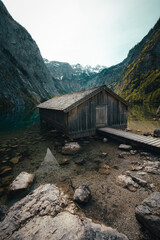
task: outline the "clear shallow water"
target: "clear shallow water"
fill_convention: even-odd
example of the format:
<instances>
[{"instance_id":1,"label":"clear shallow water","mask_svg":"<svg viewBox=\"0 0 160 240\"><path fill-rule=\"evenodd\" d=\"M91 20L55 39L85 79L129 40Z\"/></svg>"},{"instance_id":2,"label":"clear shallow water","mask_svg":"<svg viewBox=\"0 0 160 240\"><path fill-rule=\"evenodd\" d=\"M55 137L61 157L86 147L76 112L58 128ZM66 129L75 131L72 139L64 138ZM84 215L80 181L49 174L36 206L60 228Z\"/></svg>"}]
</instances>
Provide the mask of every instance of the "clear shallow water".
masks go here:
<instances>
[{"instance_id":1,"label":"clear shallow water","mask_svg":"<svg viewBox=\"0 0 160 240\"><path fill-rule=\"evenodd\" d=\"M2 109L0 109L0 133L10 132L11 131L20 129L24 128L28 126L32 126L34 123L39 122L39 116L38 109L36 108L27 108L23 106L19 106L8 110Z\"/></svg>"},{"instance_id":2,"label":"clear shallow water","mask_svg":"<svg viewBox=\"0 0 160 240\"><path fill-rule=\"evenodd\" d=\"M20 107L13 108L9 110L1 109L0 110L0 134L3 134L8 133L12 131L25 129L28 127L32 127L35 123L39 123L40 119L39 118L39 113L37 108L26 108L23 106L18 106ZM152 105L154 104L146 104L142 105L136 105L130 106L128 114L128 128L130 128L134 130L147 131L152 131L157 128L160 128L160 119L156 118L156 113L158 106L158 104Z\"/></svg>"},{"instance_id":3,"label":"clear shallow water","mask_svg":"<svg viewBox=\"0 0 160 240\"><path fill-rule=\"evenodd\" d=\"M52 131L43 131L40 129L39 118L39 114L37 109L31 108L18 107L10 110L1 112L0 117L0 173L3 168L10 168L10 171L5 174L0 175L0 196L2 196L0 199L0 203L4 203L6 199L6 195L9 185L13 180L21 171L34 172L39 167L45 156L48 146L59 162L65 157L61 153L61 146L64 145L65 138L59 134ZM160 128L160 120L156 118L155 120L156 112L158 106L153 106L147 105L139 106L135 105L129 109L128 127L133 131L137 131L141 133L146 132L153 132L155 128ZM99 152L97 151L105 152L106 150L101 142L94 141L93 139L90 139L90 144L84 147L83 146L84 150L81 157L87 154L90 156L95 153L93 151ZM109 145L107 152L111 151L110 155L118 149L118 145L114 142ZM74 164L69 164L68 171L72 174L79 174ZM19 160L16 164L12 163L13 158L18 158ZM64 169L64 175L67 171L67 165ZM94 166L88 166L88 169L92 169ZM46 176L45 182L50 181ZM114 158L113 155L112 162Z\"/></svg>"}]
</instances>

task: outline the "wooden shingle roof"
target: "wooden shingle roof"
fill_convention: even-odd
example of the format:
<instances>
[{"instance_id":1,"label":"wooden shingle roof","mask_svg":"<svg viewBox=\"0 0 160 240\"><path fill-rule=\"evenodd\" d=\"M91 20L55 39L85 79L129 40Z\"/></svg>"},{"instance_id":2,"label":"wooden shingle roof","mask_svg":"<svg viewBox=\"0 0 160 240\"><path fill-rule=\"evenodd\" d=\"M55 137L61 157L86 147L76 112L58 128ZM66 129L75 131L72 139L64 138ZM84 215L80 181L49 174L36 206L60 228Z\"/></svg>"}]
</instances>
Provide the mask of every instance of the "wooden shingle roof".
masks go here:
<instances>
[{"instance_id":1,"label":"wooden shingle roof","mask_svg":"<svg viewBox=\"0 0 160 240\"><path fill-rule=\"evenodd\" d=\"M58 110L66 112L70 111L73 108L77 106L98 93L103 90L107 91L110 94L114 97L128 106L127 102L121 98L105 85L101 85L103 86L100 86L86 90L72 93L66 94L59 96L57 96L38 105L37 107L40 108L47 109Z\"/></svg>"}]
</instances>

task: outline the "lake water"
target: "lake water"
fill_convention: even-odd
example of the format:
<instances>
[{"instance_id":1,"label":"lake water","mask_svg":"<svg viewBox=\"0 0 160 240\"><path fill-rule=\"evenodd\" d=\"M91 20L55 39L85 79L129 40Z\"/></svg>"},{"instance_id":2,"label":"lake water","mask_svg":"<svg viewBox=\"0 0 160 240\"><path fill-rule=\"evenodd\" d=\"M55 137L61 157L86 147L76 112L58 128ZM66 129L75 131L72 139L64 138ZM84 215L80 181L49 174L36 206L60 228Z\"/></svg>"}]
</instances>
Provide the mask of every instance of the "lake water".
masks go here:
<instances>
[{"instance_id":1,"label":"lake water","mask_svg":"<svg viewBox=\"0 0 160 240\"><path fill-rule=\"evenodd\" d=\"M0 203L5 203L6 199L6 195L9 185L18 174L22 171L35 172L44 158L48 147L50 148L52 152L59 161L64 157L60 151L62 145L64 144L65 138L58 133L53 131L42 131L40 128L39 119L39 115L38 110L34 108L30 108L18 107L7 111L7 110L0 113L0 197L1 195ZM148 104L141 106L134 105L134 106L130 108L128 115L128 127L134 132L142 133L147 132L153 132L155 129L160 128L160 119L155 119L156 115L157 105L153 106ZM84 152L81 154L85 155L87 151L89 155L96 153L98 149L104 152L104 145L100 142L94 141L90 139L91 144L84 147ZM72 172L72 174L76 174L77 170L74 165L67 170ZM117 145L113 142L108 150L112 153L109 153L112 155L113 150ZM7 172L3 175L3 170ZM89 169L94 166L88 166ZM64 173L66 173L66 169L64 169ZM47 176L45 181L48 181Z\"/></svg>"}]
</instances>

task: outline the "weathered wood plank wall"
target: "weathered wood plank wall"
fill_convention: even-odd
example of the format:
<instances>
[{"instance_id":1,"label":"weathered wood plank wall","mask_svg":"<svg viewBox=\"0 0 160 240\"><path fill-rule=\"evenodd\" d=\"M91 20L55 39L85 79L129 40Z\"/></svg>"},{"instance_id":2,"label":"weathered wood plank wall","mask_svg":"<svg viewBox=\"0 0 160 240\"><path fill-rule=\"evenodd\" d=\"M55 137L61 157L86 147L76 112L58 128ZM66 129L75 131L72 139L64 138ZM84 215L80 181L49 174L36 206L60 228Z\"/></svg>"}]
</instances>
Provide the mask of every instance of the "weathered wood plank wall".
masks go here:
<instances>
[{"instance_id":1,"label":"weathered wood plank wall","mask_svg":"<svg viewBox=\"0 0 160 240\"><path fill-rule=\"evenodd\" d=\"M53 110L45 109L39 109L40 113L40 117L42 121L44 120L68 135L75 137L87 136L95 133L97 127L104 127L125 128L127 125L127 117L126 113L128 107L105 91L102 91L88 100L74 108L66 114L62 111Z\"/></svg>"},{"instance_id":2,"label":"weathered wood plank wall","mask_svg":"<svg viewBox=\"0 0 160 240\"><path fill-rule=\"evenodd\" d=\"M127 108L124 104L120 102L116 99L104 91L100 93L83 103L71 110L68 114L68 133L74 135L74 134L83 135L88 132L93 132L95 131L97 126L96 125L97 119L103 116L104 120L105 119L103 114L102 111L106 106L106 112L107 116L106 119L106 123L102 126L123 127L121 128L126 127L127 122L127 118L126 114ZM97 113L100 115L96 117L96 107L98 108L98 106L102 108ZM104 121L102 120L103 121L99 121L99 125L100 124Z\"/></svg>"}]
</instances>

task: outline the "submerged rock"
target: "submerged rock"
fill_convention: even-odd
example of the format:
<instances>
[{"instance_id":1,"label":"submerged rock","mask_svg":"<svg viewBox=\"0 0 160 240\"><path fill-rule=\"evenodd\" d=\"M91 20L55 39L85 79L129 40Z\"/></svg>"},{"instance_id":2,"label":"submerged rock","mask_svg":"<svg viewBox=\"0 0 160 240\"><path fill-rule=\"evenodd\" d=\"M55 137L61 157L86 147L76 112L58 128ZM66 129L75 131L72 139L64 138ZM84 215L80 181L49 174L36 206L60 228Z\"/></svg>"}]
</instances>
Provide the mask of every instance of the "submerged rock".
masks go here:
<instances>
[{"instance_id":1,"label":"submerged rock","mask_svg":"<svg viewBox=\"0 0 160 240\"><path fill-rule=\"evenodd\" d=\"M130 154L133 155L137 154L137 150L130 150Z\"/></svg>"},{"instance_id":2,"label":"submerged rock","mask_svg":"<svg viewBox=\"0 0 160 240\"><path fill-rule=\"evenodd\" d=\"M135 212L137 220L145 227L149 230L155 235L159 238L160 234L160 192L154 192L146 199L141 204L136 207Z\"/></svg>"},{"instance_id":3,"label":"submerged rock","mask_svg":"<svg viewBox=\"0 0 160 240\"><path fill-rule=\"evenodd\" d=\"M66 143L64 147L62 147L62 154L69 155L73 155L80 151L81 147L80 146L77 142L69 142L71 143Z\"/></svg>"},{"instance_id":4,"label":"submerged rock","mask_svg":"<svg viewBox=\"0 0 160 240\"><path fill-rule=\"evenodd\" d=\"M132 146L131 145L121 144L119 145L119 149L128 151L132 149Z\"/></svg>"},{"instance_id":5,"label":"submerged rock","mask_svg":"<svg viewBox=\"0 0 160 240\"><path fill-rule=\"evenodd\" d=\"M80 186L76 189L73 197L74 201L78 202L79 203L87 203L89 200L91 196L91 193L89 187L86 185L84 184Z\"/></svg>"},{"instance_id":6,"label":"submerged rock","mask_svg":"<svg viewBox=\"0 0 160 240\"><path fill-rule=\"evenodd\" d=\"M33 174L32 174L25 172L21 172L11 184L9 190L9 197L13 197L16 196L16 195L26 191L29 190L30 185L33 183L35 175Z\"/></svg>"},{"instance_id":7,"label":"submerged rock","mask_svg":"<svg viewBox=\"0 0 160 240\"><path fill-rule=\"evenodd\" d=\"M101 163L99 166L99 173L102 174L106 174L106 175L110 174L111 170L110 166L104 163Z\"/></svg>"},{"instance_id":8,"label":"submerged rock","mask_svg":"<svg viewBox=\"0 0 160 240\"><path fill-rule=\"evenodd\" d=\"M60 165L65 165L69 164L69 159L67 158L63 158L60 163Z\"/></svg>"},{"instance_id":9,"label":"submerged rock","mask_svg":"<svg viewBox=\"0 0 160 240\"><path fill-rule=\"evenodd\" d=\"M91 219L84 217L77 216L75 211L76 207L74 203L70 201L66 195L57 187L53 184L47 184L43 185L36 189L30 194L21 200L17 202L10 208L8 213L5 218L0 224L0 235L2 240L21 239L25 239L29 240L36 239L40 240L49 239L60 240L58 239L71 240L86 240L90 239L94 240L104 239L129 240L125 235L120 233L116 230L106 226L102 224L93 223ZM71 213L69 209L72 209L72 213Z\"/></svg>"},{"instance_id":10,"label":"submerged rock","mask_svg":"<svg viewBox=\"0 0 160 240\"><path fill-rule=\"evenodd\" d=\"M18 155L20 156L17 156L11 159L10 162L14 164L17 164L22 157L23 156Z\"/></svg>"},{"instance_id":11,"label":"submerged rock","mask_svg":"<svg viewBox=\"0 0 160 240\"><path fill-rule=\"evenodd\" d=\"M138 186L138 184L134 182L131 176L123 175L119 175L116 180L117 185L121 186L122 187L126 188L131 191L135 192L137 190Z\"/></svg>"},{"instance_id":12,"label":"submerged rock","mask_svg":"<svg viewBox=\"0 0 160 240\"><path fill-rule=\"evenodd\" d=\"M103 142L105 143L109 141L108 140L107 138L103 138Z\"/></svg>"},{"instance_id":13,"label":"submerged rock","mask_svg":"<svg viewBox=\"0 0 160 240\"><path fill-rule=\"evenodd\" d=\"M144 171L150 173L160 175L160 162L158 161L153 162L151 161L145 161L143 165Z\"/></svg>"},{"instance_id":14,"label":"submerged rock","mask_svg":"<svg viewBox=\"0 0 160 240\"><path fill-rule=\"evenodd\" d=\"M2 168L1 166L0 172L0 176L2 176L6 174L9 174L12 170L13 169L9 166L3 166Z\"/></svg>"}]
</instances>

